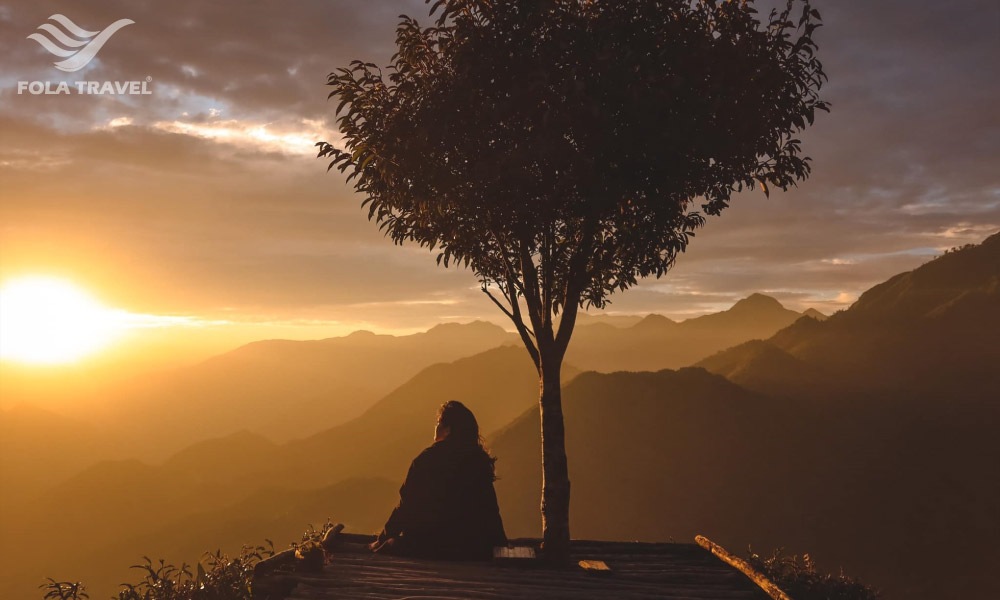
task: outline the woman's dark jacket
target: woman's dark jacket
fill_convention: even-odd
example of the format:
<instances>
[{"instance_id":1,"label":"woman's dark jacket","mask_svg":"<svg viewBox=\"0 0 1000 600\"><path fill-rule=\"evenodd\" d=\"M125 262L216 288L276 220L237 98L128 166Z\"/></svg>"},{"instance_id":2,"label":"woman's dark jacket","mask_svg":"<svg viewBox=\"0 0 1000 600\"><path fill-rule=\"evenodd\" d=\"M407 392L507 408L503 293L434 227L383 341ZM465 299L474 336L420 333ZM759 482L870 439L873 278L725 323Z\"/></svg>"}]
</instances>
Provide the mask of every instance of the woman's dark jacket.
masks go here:
<instances>
[{"instance_id":1,"label":"woman's dark jacket","mask_svg":"<svg viewBox=\"0 0 1000 600\"><path fill-rule=\"evenodd\" d=\"M462 443L446 438L423 450L413 461L400 491L400 502L393 511L379 537L380 541L397 537L394 552L421 557L443 559L490 559L493 546L507 543L494 488L493 460L478 444Z\"/></svg>"}]
</instances>

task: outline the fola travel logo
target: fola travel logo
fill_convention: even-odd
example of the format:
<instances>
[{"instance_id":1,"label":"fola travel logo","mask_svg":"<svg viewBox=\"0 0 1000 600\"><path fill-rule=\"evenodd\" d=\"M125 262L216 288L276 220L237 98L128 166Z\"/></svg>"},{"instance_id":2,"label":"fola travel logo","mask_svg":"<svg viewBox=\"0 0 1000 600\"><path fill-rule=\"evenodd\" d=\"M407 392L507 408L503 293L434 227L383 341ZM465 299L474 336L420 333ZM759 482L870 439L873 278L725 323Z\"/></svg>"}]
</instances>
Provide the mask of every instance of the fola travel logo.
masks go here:
<instances>
[{"instance_id":1,"label":"fola travel logo","mask_svg":"<svg viewBox=\"0 0 1000 600\"><path fill-rule=\"evenodd\" d=\"M135 23L129 19L119 19L100 32L89 31L80 27L68 18L60 14L54 14L48 19L62 25L62 29L50 23L41 24L38 29L50 34L51 38L39 33L30 34L27 38L36 41L47 51L57 57L66 59L55 63L56 68L66 72L74 72L86 66L96 55L110 38L123 27Z\"/></svg>"},{"instance_id":2,"label":"fola travel logo","mask_svg":"<svg viewBox=\"0 0 1000 600\"><path fill-rule=\"evenodd\" d=\"M135 22L130 19L120 19L112 23L100 31L91 31L81 27L62 14L52 14L47 21L36 28L42 33L32 33L26 38L36 42L46 51L57 58L53 65L61 71L69 73L75 72L87 66L104 46L119 30ZM64 81L18 81L18 94L69 94L148 95L152 93L147 87L152 78L147 76L144 81L76 81L71 83Z\"/></svg>"}]
</instances>

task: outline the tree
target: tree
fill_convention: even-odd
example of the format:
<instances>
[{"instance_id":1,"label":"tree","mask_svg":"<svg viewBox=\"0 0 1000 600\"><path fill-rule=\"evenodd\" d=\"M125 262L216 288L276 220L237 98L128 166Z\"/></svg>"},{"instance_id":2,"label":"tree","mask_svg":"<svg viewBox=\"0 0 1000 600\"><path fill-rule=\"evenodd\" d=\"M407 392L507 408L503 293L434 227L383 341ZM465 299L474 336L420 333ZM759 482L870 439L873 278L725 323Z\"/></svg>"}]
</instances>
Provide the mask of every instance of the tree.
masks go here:
<instances>
[{"instance_id":1,"label":"tree","mask_svg":"<svg viewBox=\"0 0 1000 600\"><path fill-rule=\"evenodd\" d=\"M359 60L330 74L343 143L319 142L319 153L364 195L369 217L397 244L413 242L437 252L438 264L470 267L486 294L513 323L539 373L543 477L541 508L545 556L558 561L569 556L569 488L559 373L580 307L604 307L613 293L627 289L643 277L665 275L708 215L719 215L736 192L761 186L785 189L810 175L810 165L795 134L813 122L815 111L829 108L817 95L825 79L813 38L821 16L804 0L788 0L786 8L761 19L752 0L436 0L431 9L434 25L425 28L403 15L397 29L397 52L386 69Z\"/></svg>"}]
</instances>

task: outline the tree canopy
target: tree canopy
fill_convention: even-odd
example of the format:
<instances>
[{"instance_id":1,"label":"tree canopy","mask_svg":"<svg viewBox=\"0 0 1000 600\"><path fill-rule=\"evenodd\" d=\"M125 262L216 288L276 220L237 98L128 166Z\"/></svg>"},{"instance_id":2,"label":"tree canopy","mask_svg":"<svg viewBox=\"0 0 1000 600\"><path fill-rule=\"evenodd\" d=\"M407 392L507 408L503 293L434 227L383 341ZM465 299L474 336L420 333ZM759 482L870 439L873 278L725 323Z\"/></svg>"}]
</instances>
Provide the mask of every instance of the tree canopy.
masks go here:
<instances>
[{"instance_id":1,"label":"tree canopy","mask_svg":"<svg viewBox=\"0 0 1000 600\"><path fill-rule=\"evenodd\" d=\"M569 485L561 405L560 370L580 306L604 307L611 296L649 275L665 275L708 215L718 215L741 190L786 188L808 177L811 167L796 135L813 122L816 111L829 108L817 95L826 78L813 39L821 17L807 0L795 0L761 18L751 0L435 0L431 8L432 25L425 27L403 15L397 29L397 52L385 69L360 60L329 75L343 143L319 143L319 150L364 196L369 216L396 244L411 242L438 251L438 262L471 267L492 301L512 320L540 375L543 479L542 512L546 554L565 559L569 546Z\"/></svg>"},{"instance_id":2,"label":"tree canopy","mask_svg":"<svg viewBox=\"0 0 1000 600\"><path fill-rule=\"evenodd\" d=\"M825 76L815 52L819 13L806 2L792 2L761 20L752 2L665 0L437 0L431 10L436 22L428 28L404 15L397 29L398 51L386 69L358 61L331 74L344 146L321 143L320 154L355 181L372 218L397 244L410 241L438 250L440 263L459 262L472 268L485 286L497 286L509 302L512 293L540 300L539 322L570 303L603 307L613 291L626 289L642 277L665 274L707 215L716 215L729 205L734 193L757 186L785 189L809 175L810 166L795 135L828 106L817 96Z\"/></svg>"}]
</instances>

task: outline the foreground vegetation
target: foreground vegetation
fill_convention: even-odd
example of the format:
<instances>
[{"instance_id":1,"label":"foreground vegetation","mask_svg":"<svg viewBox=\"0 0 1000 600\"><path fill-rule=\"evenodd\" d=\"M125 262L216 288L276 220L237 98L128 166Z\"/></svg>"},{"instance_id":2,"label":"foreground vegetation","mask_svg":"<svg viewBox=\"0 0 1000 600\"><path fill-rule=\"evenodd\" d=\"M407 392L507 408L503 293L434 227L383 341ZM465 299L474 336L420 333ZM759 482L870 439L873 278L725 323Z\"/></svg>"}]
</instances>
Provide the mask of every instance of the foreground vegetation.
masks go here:
<instances>
[{"instance_id":1,"label":"foreground vegetation","mask_svg":"<svg viewBox=\"0 0 1000 600\"><path fill-rule=\"evenodd\" d=\"M142 578L136 583L124 583L116 596L111 600L249 600L253 598L252 582L254 568L257 563L275 554L272 541L265 539L265 545L244 546L238 555L230 556L220 550L205 553L201 561L193 567L185 563L178 567L161 559L156 562L144 556L144 563L131 566L142 572ZM50 578L39 587L45 592L43 599L48 600L91 600L84 584L80 582L61 582ZM300 542L291 544L295 548L315 548L332 525L329 523L318 529L311 525L303 534Z\"/></svg>"},{"instance_id":2,"label":"foreground vegetation","mask_svg":"<svg viewBox=\"0 0 1000 600\"><path fill-rule=\"evenodd\" d=\"M272 541L266 540L264 545L244 546L239 554L231 557L219 550L205 553L201 561L192 567L183 562L180 568L161 559L156 562L143 556L144 563L131 566L142 572L142 577L137 583L123 584L119 592L110 600L252 600L254 596L252 586L254 568L257 563L275 554ZM882 597L879 591L843 573L833 575L820 573L809 555L784 555L780 548L765 557L750 551L748 561L753 567L765 575L795 600L878 600ZM44 593L43 600L91 600L83 582L56 581L50 577L40 588ZM299 543L293 543L292 547L302 550L312 550L320 547L320 541L333 525L329 522L319 529L309 524Z\"/></svg>"},{"instance_id":3,"label":"foreground vegetation","mask_svg":"<svg viewBox=\"0 0 1000 600\"><path fill-rule=\"evenodd\" d=\"M748 561L753 568L763 574L789 596L795 600L877 600L882 597L880 591L864 584L855 578L845 575L842 570L838 575L820 573L810 555L784 555L779 548L766 557L756 554L751 549Z\"/></svg>"}]
</instances>

